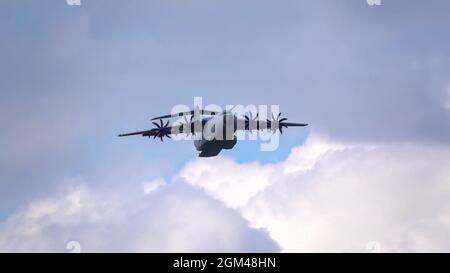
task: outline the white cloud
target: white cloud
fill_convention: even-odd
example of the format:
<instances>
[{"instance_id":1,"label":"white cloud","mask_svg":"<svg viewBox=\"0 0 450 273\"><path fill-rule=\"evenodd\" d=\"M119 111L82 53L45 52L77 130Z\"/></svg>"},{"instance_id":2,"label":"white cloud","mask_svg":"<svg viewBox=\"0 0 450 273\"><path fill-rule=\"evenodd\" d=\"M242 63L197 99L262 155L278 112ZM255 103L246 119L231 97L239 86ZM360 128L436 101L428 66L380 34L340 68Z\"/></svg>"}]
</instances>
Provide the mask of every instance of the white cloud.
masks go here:
<instances>
[{"instance_id":1,"label":"white cloud","mask_svg":"<svg viewBox=\"0 0 450 273\"><path fill-rule=\"evenodd\" d=\"M447 167L450 157L450 148L445 146L422 146L407 144L375 146L337 143L312 133L304 146L294 148L286 160L277 164L237 163L228 158L199 159L189 162L169 185L161 178L144 182L140 174L128 181L124 173L117 178L124 183L115 182L110 178L93 189L80 177L63 185L74 185L57 194L51 194L45 198L39 198L14 213L0 227L0 251L64 251L66 242L79 241L83 251L278 251L275 241L286 252L313 251L450 251L450 172Z\"/></svg>"},{"instance_id":2,"label":"white cloud","mask_svg":"<svg viewBox=\"0 0 450 273\"><path fill-rule=\"evenodd\" d=\"M255 227L262 227L268 230L272 238L279 243L283 251L367 251L371 242L376 242L381 251L450 251L450 241L447 236L450 232L450 171L447 166L450 161L450 149L446 147L420 146L407 144L374 146L370 145L349 145L337 144L317 136L312 136L303 147L294 148L287 161L274 165L238 164L226 159L224 164L217 164L220 159L213 161L198 160L189 164L181 173L188 183L202 188L229 206L238 207L243 216ZM248 194L242 196L241 189ZM236 203L236 196L240 197Z\"/></svg>"},{"instance_id":3,"label":"white cloud","mask_svg":"<svg viewBox=\"0 0 450 273\"><path fill-rule=\"evenodd\" d=\"M268 166L264 167L257 163L237 164L230 159L218 157L204 160L196 160L187 164L185 168L180 172L179 176L184 179L187 183L204 189L218 199L225 202L229 207L236 208L245 204L247 200L271 184L271 177L274 166Z\"/></svg>"},{"instance_id":4,"label":"white cloud","mask_svg":"<svg viewBox=\"0 0 450 273\"><path fill-rule=\"evenodd\" d=\"M307 145L294 148L286 161L276 164L272 164L262 165L256 162L239 164L235 163L232 159L221 157L194 160L188 163L183 170L179 173L179 177L189 184L204 189L213 196L222 201L228 206L234 208L242 208L254 196L274 183L289 177L292 174L298 174L307 172L314 168L316 163L324 156L330 153L342 150L351 146L332 142L324 137L315 134L308 139Z\"/></svg>"},{"instance_id":5,"label":"white cloud","mask_svg":"<svg viewBox=\"0 0 450 273\"><path fill-rule=\"evenodd\" d=\"M278 181L291 173L302 173L312 169L318 160L327 153L344 149L345 145L333 143L326 139L320 136L315 135L309 139L307 146L294 148L294 152L290 154L289 158L284 162L277 164L262 165L256 162L251 163L237 164L231 159L220 157L205 159L194 160L186 165L179 175L186 182L191 185L205 189L209 193L216 198L222 201L228 206L234 208L238 208L243 206L247 203L249 199L269 186L273 183Z\"/></svg>"},{"instance_id":6,"label":"white cloud","mask_svg":"<svg viewBox=\"0 0 450 273\"><path fill-rule=\"evenodd\" d=\"M158 178L149 182L144 182L141 184L143 192L146 194L149 194L155 191L159 188L165 184L165 182L162 178Z\"/></svg>"},{"instance_id":7,"label":"white cloud","mask_svg":"<svg viewBox=\"0 0 450 273\"><path fill-rule=\"evenodd\" d=\"M264 231L250 228L247 223L236 211L226 208L219 202L183 183L163 184L162 180L156 180L146 186L153 185L149 193L147 186L141 194L118 187L116 191L109 189L87 187L83 181L79 179L70 184L76 185L48 197L37 199L17 211L0 226L0 251L53 252L64 251L68 242L74 241L80 243L81 251L90 252L132 251L137 252L199 252L212 251L216 252L229 251L277 251L278 247Z\"/></svg>"}]
</instances>

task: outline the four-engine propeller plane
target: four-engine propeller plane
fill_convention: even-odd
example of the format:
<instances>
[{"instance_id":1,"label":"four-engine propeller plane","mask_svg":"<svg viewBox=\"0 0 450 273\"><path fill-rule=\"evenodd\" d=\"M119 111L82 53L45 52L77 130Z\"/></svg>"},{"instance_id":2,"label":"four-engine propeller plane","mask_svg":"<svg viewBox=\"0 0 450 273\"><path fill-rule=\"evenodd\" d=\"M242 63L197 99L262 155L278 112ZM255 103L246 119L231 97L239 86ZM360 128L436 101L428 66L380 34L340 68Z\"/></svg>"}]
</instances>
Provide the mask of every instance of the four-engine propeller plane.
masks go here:
<instances>
[{"instance_id":1,"label":"four-engine propeller plane","mask_svg":"<svg viewBox=\"0 0 450 273\"><path fill-rule=\"evenodd\" d=\"M184 134L192 134L197 137L194 140L194 145L199 152L199 157L212 157L218 155L222 149L232 149L237 142L236 132L239 130L246 130L250 131L257 130L270 130L274 133L278 130L283 134L283 128L294 127L301 127L309 125L304 123L294 123L286 122L287 118L281 118L280 112L275 119L272 113L272 120L266 119L264 120L258 119L259 113L254 118L251 113L245 115L243 120L230 111L217 112L217 111L202 110L198 109L194 110L156 117L151 120L159 120L159 123L151 122L157 127L149 130L120 134L119 137L135 135L141 135L145 137L158 137L162 142L164 137L171 138L171 135ZM173 118L182 116L185 120L179 124L169 126L169 120L165 124L163 119ZM190 119L186 118L190 115Z\"/></svg>"}]
</instances>

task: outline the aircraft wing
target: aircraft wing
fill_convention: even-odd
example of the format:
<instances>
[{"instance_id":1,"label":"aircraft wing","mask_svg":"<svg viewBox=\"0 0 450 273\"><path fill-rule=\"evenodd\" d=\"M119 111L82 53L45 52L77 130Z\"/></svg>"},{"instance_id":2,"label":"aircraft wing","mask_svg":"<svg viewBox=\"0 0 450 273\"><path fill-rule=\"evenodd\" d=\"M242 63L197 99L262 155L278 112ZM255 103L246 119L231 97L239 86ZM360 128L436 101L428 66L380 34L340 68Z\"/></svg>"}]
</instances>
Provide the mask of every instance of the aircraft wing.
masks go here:
<instances>
[{"instance_id":1,"label":"aircraft wing","mask_svg":"<svg viewBox=\"0 0 450 273\"><path fill-rule=\"evenodd\" d=\"M308 124L306 123L289 123L283 122L282 124L288 127L301 127L308 126Z\"/></svg>"},{"instance_id":2,"label":"aircraft wing","mask_svg":"<svg viewBox=\"0 0 450 273\"><path fill-rule=\"evenodd\" d=\"M154 128L149 130L139 131L121 134L118 135L118 137L122 137L136 135L141 135L145 137L149 137L153 136L154 138L159 137L162 141L162 137L166 136L167 137L171 138L170 135L173 134L177 134L182 133L188 129L183 127L186 127L182 125L175 125L173 126L169 126L157 128ZM194 126L189 126L192 127Z\"/></svg>"},{"instance_id":3,"label":"aircraft wing","mask_svg":"<svg viewBox=\"0 0 450 273\"><path fill-rule=\"evenodd\" d=\"M308 126L308 124L306 123L297 123L285 122L286 119L282 119L278 120L278 119L267 120L251 119L248 118L244 119L239 119L238 122L238 130L263 130L265 129L274 131L279 130L280 130L281 134L283 132L283 128L294 127L301 127Z\"/></svg>"},{"instance_id":4,"label":"aircraft wing","mask_svg":"<svg viewBox=\"0 0 450 273\"><path fill-rule=\"evenodd\" d=\"M214 115L219 114L219 112L206 110L201 109L197 109L197 110L193 110L185 112L176 113L167 115L160 116L152 118L152 120L155 120L168 118L179 117L187 115L191 115L192 116L196 114L196 112L201 115Z\"/></svg>"},{"instance_id":5,"label":"aircraft wing","mask_svg":"<svg viewBox=\"0 0 450 273\"><path fill-rule=\"evenodd\" d=\"M120 134L117 136L120 137L136 135L149 136L156 135L156 134L158 130L154 129L149 129L151 130L140 131L128 133Z\"/></svg>"}]
</instances>

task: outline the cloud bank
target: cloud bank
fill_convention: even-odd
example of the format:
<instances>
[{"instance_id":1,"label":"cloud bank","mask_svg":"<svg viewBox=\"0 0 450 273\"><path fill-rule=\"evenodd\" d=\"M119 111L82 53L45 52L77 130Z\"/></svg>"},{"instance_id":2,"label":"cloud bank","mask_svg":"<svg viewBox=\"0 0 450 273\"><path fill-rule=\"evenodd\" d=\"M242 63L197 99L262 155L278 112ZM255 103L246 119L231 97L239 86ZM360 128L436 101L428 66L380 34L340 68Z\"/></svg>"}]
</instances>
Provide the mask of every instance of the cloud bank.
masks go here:
<instances>
[{"instance_id":1,"label":"cloud bank","mask_svg":"<svg viewBox=\"0 0 450 273\"><path fill-rule=\"evenodd\" d=\"M279 251L278 245L272 241L264 230L251 228L248 223L235 211L225 207L219 202L185 184L179 183L172 185L162 184L160 180L143 183L143 190L139 191L99 188L89 188L84 180L71 181L73 186L53 195L36 199L17 211L0 226L0 252L64 252L68 243L74 241L80 244L82 252L242 252ZM139 185L134 185L134 189L140 189Z\"/></svg>"},{"instance_id":2,"label":"cloud bank","mask_svg":"<svg viewBox=\"0 0 450 273\"><path fill-rule=\"evenodd\" d=\"M64 192L36 200L14 213L0 228L0 250L5 251L63 251L66 242L73 240L79 241L84 251L275 251L295 252L310 251L346 251L363 252L375 245L379 251L450 251L450 241L447 236L450 231L450 171L445 164L450 161L450 148L434 146L419 146L411 144L391 145L351 145L333 142L314 133L303 146L294 148L286 160L277 164L237 163L230 158L197 159L190 162L168 184L160 179L125 186L134 190L96 188L90 190L82 180L71 181L72 187Z\"/></svg>"},{"instance_id":3,"label":"cloud bank","mask_svg":"<svg viewBox=\"0 0 450 273\"><path fill-rule=\"evenodd\" d=\"M450 232L450 171L446 165L450 160L450 151L449 147L429 146L419 146L411 144L385 145L347 145L335 143L313 134L304 146L295 148L285 161L275 165L237 164L231 160L215 159L209 161L197 160L188 164L180 174L188 183L204 190L228 206L237 208L253 227L261 227L267 229L271 237L287 252L310 251L367 251L371 242L376 242L382 251L450 251L450 241L447 236Z\"/></svg>"}]
</instances>

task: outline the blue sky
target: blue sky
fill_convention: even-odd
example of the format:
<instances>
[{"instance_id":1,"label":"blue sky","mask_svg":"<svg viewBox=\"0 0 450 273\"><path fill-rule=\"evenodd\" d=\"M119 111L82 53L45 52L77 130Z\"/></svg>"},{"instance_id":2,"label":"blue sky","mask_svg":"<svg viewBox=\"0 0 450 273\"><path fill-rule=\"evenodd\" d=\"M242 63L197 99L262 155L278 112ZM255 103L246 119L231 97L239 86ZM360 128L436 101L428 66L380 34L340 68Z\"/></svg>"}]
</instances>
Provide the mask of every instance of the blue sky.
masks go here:
<instances>
[{"instance_id":1,"label":"blue sky","mask_svg":"<svg viewBox=\"0 0 450 273\"><path fill-rule=\"evenodd\" d=\"M0 220L4 221L16 211L37 198L50 195L69 184L64 181L77 177L84 178L89 186L110 185L109 170L114 170L124 176L136 174L137 180L150 180L162 177L169 182L197 156L192 143L166 141L162 143L141 137L117 138L118 133L151 128L150 118L169 113L175 104L193 105L194 96L202 96L204 104L280 105L281 112L293 122L307 122L311 127L304 129L292 128L284 131L278 151L261 153L258 142L239 142L233 150L223 152L224 160L232 159L240 165L256 161L262 164L275 164L285 161L292 148L301 146L314 132L340 143L351 144L391 145L411 143L417 146L448 147L450 136L450 112L444 105L449 100L450 34L447 1L384 1L381 7L369 7L364 0L334 1L191 1L150 1L82 0L82 6L67 6L64 0L20 1L0 2L0 74L0 124L3 129L0 137Z\"/></svg>"}]
</instances>

